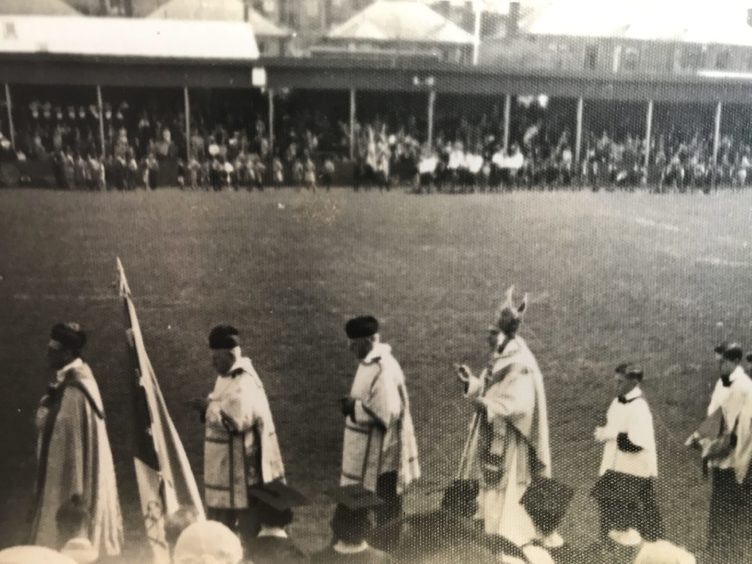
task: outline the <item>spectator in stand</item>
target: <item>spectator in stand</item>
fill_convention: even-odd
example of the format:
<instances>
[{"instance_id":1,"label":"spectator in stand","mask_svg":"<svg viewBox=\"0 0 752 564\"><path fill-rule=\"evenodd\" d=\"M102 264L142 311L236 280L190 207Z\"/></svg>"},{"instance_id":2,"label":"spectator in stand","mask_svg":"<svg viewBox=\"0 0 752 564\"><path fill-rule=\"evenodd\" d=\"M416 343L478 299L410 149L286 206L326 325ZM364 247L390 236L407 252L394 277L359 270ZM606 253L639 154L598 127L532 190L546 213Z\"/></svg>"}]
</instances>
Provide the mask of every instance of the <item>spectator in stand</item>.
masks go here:
<instances>
[{"instance_id":1,"label":"spectator in stand","mask_svg":"<svg viewBox=\"0 0 752 564\"><path fill-rule=\"evenodd\" d=\"M304 151L304 162L302 163L303 173L303 179L306 189L315 192L316 190L316 167L308 151ZM298 161L296 161L296 167Z\"/></svg>"},{"instance_id":2,"label":"spectator in stand","mask_svg":"<svg viewBox=\"0 0 752 564\"><path fill-rule=\"evenodd\" d=\"M158 182L158 173L160 166L158 161L154 153L149 153L144 164L144 184L147 189L153 190L157 188Z\"/></svg>"},{"instance_id":3,"label":"spectator in stand","mask_svg":"<svg viewBox=\"0 0 752 564\"><path fill-rule=\"evenodd\" d=\"M275 154L272 163L272 181L275 188L279 188L283 185L284 181L284 171L282 163L278 155Z\"/></svg>"},{"instance_id":4,"label":"spectator in stand","mask_svg":"<svg viewBox=\"0 0 752 564\"><path fill-rule=\"evenodd\" d=\"M326 188L327 192L330 191L332 185L335 168L334 163L330 157L327 157L324 162L323 166L322 181L323 186Z\"/></svg>"}]
</instances>

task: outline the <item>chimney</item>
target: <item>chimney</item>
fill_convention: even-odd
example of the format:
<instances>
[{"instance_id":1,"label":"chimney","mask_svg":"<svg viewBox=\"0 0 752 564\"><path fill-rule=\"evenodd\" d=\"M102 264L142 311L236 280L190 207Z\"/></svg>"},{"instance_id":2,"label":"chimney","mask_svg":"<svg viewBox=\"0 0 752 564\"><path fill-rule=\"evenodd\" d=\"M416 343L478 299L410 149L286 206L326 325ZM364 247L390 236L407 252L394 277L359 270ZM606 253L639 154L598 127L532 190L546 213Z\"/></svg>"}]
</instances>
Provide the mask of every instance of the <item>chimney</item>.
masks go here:
<instances>
[{"instance_id":1,"label":"chimney","mask_svg":"<svg viewBox=\"0 0 752 564\"><path fill-rule=\"evenodd\" d=\"M515 37L519 34L520 1L511 1L509 4L508 14L507 14L506 37L511 38Z\"/></svg>"}]
</instances>

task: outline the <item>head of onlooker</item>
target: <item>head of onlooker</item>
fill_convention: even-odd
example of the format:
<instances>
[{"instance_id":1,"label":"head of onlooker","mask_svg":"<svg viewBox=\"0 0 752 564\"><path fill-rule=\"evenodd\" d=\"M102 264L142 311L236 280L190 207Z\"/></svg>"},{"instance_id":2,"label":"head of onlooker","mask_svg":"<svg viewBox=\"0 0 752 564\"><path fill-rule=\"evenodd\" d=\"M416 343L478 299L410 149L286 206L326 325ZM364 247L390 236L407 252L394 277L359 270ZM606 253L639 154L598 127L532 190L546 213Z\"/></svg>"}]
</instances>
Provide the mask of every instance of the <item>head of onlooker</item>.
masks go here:
<instances>
[{"instance_id":1,"label":"head of onlooker","mask_svg":"<svg viewBox=\"0 0 752 564\"><path fill-rule=\"evenodd\" d=\"M39 563L50 564L76 564L75 560L61 553L46 547L26 545L8 547L0 551L0 564L35 564Z\"/></svg>"},{"instance_id":2,"label":"head of onlooker","mask_svg":"<svg viewBox=\"0 0 752 564\"><path fill-rule=\"evenodd\" d=\"M273 564L283 562L293 564L301 562L308 562L308 558L304 552L299 549L289 537L286 528L293 522L293 508L307 504L308 500L296 490L279 480L249 488L249 496L252 500L259 527L258 533L254 530L255 536L246 543L247 557L260 564Z\"/></svg>"},{"instance_id":3,"label":"head of onlooker","mask_svg":"<svg viewBox=\"0 0 752 564\"><path fill-rule=\"evenodd\" d=\"M199 514L197 510L193 505L183 506L166 516L164 524L165 536L165 542L167 543L171 556L174 552L177 541L183 531L189 526L199 520Z\"/></svg>"},{"instance_id":4,"label":"head of onlooker","mask_svg":"<svg viewBox=\"0 0 752 564\"><path fill-rule=\"evenodd\" d=\"M214 521L199 521L188 526L180 535L175 545L173 560L173 564L239 564L243 557L243 551L239 538L224 524Z\"/></svg>"},{"instance_id":5,"label":"head of onlooker","mask_svg":"<svg viewBox=\"0 0 752 564\"><path fill-rule=\"evenodd\" d=\"M59 508L56 514L56 522L60 552L70 557L79 564L90 564L98 560L98 552L89 539L91 517L83 497L79 494L75 494Z\"/></svg>"}]
</instances>

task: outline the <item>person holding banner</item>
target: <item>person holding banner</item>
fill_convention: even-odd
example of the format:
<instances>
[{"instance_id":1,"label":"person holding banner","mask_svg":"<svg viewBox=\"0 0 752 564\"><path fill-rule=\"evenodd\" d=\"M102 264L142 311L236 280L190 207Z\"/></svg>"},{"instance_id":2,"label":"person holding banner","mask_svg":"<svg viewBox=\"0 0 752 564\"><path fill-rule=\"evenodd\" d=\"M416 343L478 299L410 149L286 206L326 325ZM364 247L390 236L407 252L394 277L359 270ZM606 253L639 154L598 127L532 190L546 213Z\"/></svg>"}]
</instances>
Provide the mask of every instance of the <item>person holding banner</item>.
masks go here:
<instances>
[{"instance_id":1,"label":"person holding banner","mask_svg":"<svg viewBox=\"0 0 752 564\"><path fill-rule=\"evenodd\" d=\"M747 474L752 456L752 382L741 365L744 357L741 346L736 343L724 344L714 348L719 364L720 377L715 386L707 412L708 418L702 426L703 432L693 434L688 443L695 443L701 448L703 461L707 465L711 479L711 492L708 523L707 548L714 561L722 562L743 561L752 533L752 488ZM714 429L708 432L711 422Z\"/></svg>"},{"instance_id":2,"label":"person holding banner","mask_svg":"<svg viewBox=\"0 0 752 564\"><path fill-rule=\"evenodd\" d=\"M285 481L284 468L271 411L263 385L249 358L242 355L238 330L228 325L219 325L210 330L209 341L213 365L218 374L213 390L206 400L197 400L192 404L199 409L205 422L204 475L205 498L208 519L221 522L251 539L257 534L259 525L254 509L255 503L249 495L249 487L260 484L267 484L276 480Z\"/></svg>"},{"instance_id":3,"label":"person holding banner","mask_svg":"<svg viewBox=\"0 0 752 564\"><path fill-rule=\"evenodd\" d=\"M98 553L112 556L120 554L123 540L123 528L114 465L106 427L103 403L97 383L89 366L80 357L86 341L86 335L77 323L59 323L52 327L47 356L50 368L56 371L56 378L40 401L36 416L38 435L37 450L38 466L36 482L31 543L52 548L58 548L58 535L56 517L58 510L75 495L80 496L84 507L91 517L91 526L88 532L88 538Z\"/></svg>"}]
</instances>

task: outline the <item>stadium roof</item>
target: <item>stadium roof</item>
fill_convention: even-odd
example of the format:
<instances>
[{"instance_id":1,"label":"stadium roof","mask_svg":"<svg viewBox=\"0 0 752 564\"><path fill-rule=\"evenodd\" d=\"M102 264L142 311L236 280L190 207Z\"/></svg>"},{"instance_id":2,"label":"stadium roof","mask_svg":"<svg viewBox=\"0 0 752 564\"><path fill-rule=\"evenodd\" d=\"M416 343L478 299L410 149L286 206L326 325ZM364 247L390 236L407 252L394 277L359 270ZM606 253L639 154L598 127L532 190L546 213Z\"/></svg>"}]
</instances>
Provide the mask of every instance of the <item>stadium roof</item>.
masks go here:
<instances>
[{"instance_id":1,"label":"stadium roof","mask_svg":"<svg viewBox=\"0 0 752 564\"><path fill-rule=\"evenodd\" d=\"M0 53L71 55L152 59L209 59L256 60L259 55L258 47L251 27L245 23L225 22L201 22L162 20L158 19L150 20L127 18L0 16Z\"/></svg>"},{"instance_id":2,"label":"stadium roof","mask_svg":"<svg viewBox=\"0 0 752 564\"><path fill-rule=\"evenodd\" d=\"M406 0L378 0L332 30L326 37L333 39L353 39L383 41L431 42L438 43L472 44L473 36L422 2Z\"/></svg>"},{"instance_id":3,"label":"stadium roof","mask_svg":"<svg viewBox=\"0 0 752 564\"><path fill-rule=\"evenodd\" d=\"M549 35L583 37L609 37L653 41L661 41L752 46L752 27L747 23L748 11L752 6L747 0L719 0L712 2L692 2L681 0L552 0L536 7L522 19L520 26L523 32L539 35Z\"/></svg>"},{"instance_id":4,"label":"stadium roof","mask_svg":"<svg viewBox=\"0 0 752 564\"><path fill-rule=\"evenodd\" d=\"M0 15L58 15L76 15L80 13L62 0L2 0L0 3Z\"/></svg>"},{"instance_id":5,"label":"stadium roof","mask_svg":"<svg viewBox=\"0 0 752 564\"><path fill-rule=\"evenodd\" d=\"M147 17L151 19L157 18L183 20L203 20L244 22L244 5L242 0L171 0L159 7ZM291 35L290 31L279 26L255 10L249 7L249 22L256 36L277 37L286 37Z\"/></svg>"}]
</instances>

